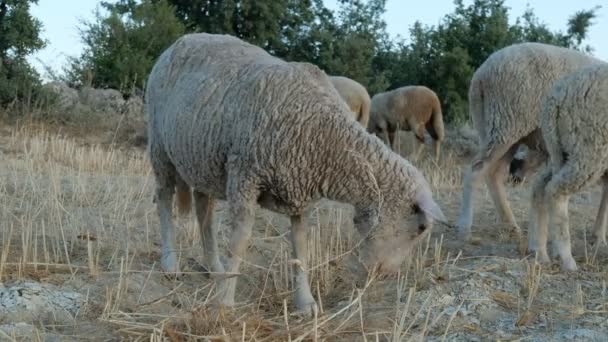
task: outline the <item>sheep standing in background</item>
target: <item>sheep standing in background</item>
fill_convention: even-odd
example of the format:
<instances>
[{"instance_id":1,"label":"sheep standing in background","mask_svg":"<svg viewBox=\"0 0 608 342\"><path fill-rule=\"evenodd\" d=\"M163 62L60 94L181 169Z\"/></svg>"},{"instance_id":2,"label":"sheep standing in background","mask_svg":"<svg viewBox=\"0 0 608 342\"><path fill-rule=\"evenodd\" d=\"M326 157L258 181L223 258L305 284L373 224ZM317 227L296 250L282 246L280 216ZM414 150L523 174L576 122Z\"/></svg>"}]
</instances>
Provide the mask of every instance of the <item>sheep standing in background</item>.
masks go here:
<instances>
[{"instance_id":1,"label":"sheep standing in background","mask_svg":"<svg viewBox=\"0 0 608 342\"><path fill-rule=\"evenodd\" d=\"M602 198L596 220L594 234L598 241L606 243L606 226L608 218L608 64L600 64L583 68L564 77L555 83L543 104L540 120L540 125L549 155L549 163L542 174L534 184L532 194L532 204L529 235L529 249L538 253L539 260L546 263L550 260L546 250L548 223L552 230L552 245L554 253L561 257L561 269L572 271L577 270L576 261L572 258L568 213L568 201L570 195L579 192L601 180L603 184Z\"/></svg>"},{"instance_id":2,"label":"sheep standing in background","mask_svg":"<svg viewBox=\"0 0 608 342\"><path fill-rule=\"evenodd\" d=\"M189 209L192 189L206 261L212 272L237 272L251 236L256 205L290 216L293 258L298 260L295 272L295 302L298 310L310 313L317 308L308 283L307 268L307 229L302 216L306 208L321 198L352 204L355 209L354 223L363 240L361 250L364 264L378 268L382 272L396 272L412 246L429 232L434 219L444 220L443 213L432 197L431 189L421 172L407 161L391 151L384 144L349 117L349 110L322 70L308 63L288 63L270 55L262 49L231 36L200 33L185 35L166 50L153 67L147 84L145 109L148 114L149 153L157 184L156 199L161 228L161 265L165 271L180 273L172 219L172 200L177 189L178 208ZM228 265L220 263L215 229L211 225L214 202L219 199L228 200L229 227L233 230L228 247ZM220 303L234 305L236 277L219 281ZM402 220L413 214L418 220L415 226L403 225Z\"/></svg>"},{"instance_id":3,"label":"sheep standing in background","mask_svg":"<svg viewBox=\"0 0 608 342\"><path fill-rule=\"evenodd\" d=\"M533 149L544 151L543 142L538 129L541 101L555 81L562 76L587 65L601 63L601 61L574 50L540 43L521 43L504 48L495 52L477 69L472 78L468 94L470 115L480 138L478 152L464 172L462 203L457 225L462 240L470 240L473 215L473 196L478 183L484 175L492 198L502 221L514 227L517 234L521 234L506 197L504 182L508 166L520 144L524 143Z\"/></svg>"},{"instance_id":4,"label":"sheep standing in background","mask_svg":"<svg viewBox=\"0 0 608 342\"><path fill-rule=\"evenodd\" d=\"M370 101L371 103L370 97L365 87L359 83L346 77L340 76L328 76L333 85L340 95L342 99L346 102L353 114L354 119L360 123L365 128L367 128L369 119Z\"/></svg>"},{"instance_id":5,"label":"sheep standing in background","mask_svg":"<svg viewBox=\"0 0 608 342\"><path fill-rule=\"evenodd\" d=\"M445 134L443 119L440 102L435 92L424 86L407 86L374 95L371 100L370 121L368 127L369 132L381 136L393 149L395 132L399 129L413 132L415 145L414 153L417 160L425 141L424 134L425 128L433 139L435 160L438 160L440 153L440 146Z\"/></svg>"}]
</instances>

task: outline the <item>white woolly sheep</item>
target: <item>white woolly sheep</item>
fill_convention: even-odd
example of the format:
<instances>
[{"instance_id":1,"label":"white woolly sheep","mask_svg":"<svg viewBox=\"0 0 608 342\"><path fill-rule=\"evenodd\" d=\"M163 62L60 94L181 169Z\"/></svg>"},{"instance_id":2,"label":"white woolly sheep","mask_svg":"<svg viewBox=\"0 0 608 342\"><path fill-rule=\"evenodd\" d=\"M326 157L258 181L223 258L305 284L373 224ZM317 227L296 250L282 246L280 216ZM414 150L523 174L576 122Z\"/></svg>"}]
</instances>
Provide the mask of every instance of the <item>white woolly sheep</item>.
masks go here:
<instances>
[{"instance_id":1,"label":"white woolly sheep","mask_svg":"<svg viewBox=\"0 0 608 342\"><path fill-rule=\"evenodd\" d=\"M498 211L502 221L512 226L517 234L521 234L506 197L504 182L509 165L520 144L524 143L533 149L544 150L543 141L538 128L542 100L556 79L572 71L601 61L574 50L540 43L519 43L496 51L477 69L472 78L468 94L470 114L474 125L479 135L479 150L469 166L464 170L462 203L457 225L460 237L464 240L470 239L473 216L473 197L478 183L484 175L493 201Z\"/></svg>"},{"instance_id":2,"label":"white woolly sheep","mask_svg":"<svg viewBox=\"0 0 608 342\"><path fill-rule=\"evenodd\" d=\"M293 258L298 260L295 272L295 302L298 310L309 313L317 309L307 279L307 228L302 216L307 207L322 198L352 204L355 209L354 223L362 238L361 251L364 264L376 267L382 272L395 272L407 256L412 246L431 230L433 220L445 220L442 211L433 199L430 187L422 173L406 160L400 157L348 116L348 108L322 70L308 63L288 63L270 55L262 49L231 36L200 33L185 35L163 52L151 71L146 89L145 109L148 114L149 153L157 185L155 197L161 225L161 265L165 271L180 273L172 217L172 198L177 190L178 208L189 209L192 188L205 258L212 273L237 272L251 235L256 205L290 216ZM232 231L227 266L220 263L216 234L211 217L216 200L228 200L229 225ZM220 303L234 305L236 278L225 277L218 284ZM403 227L387 238L382 238L379 229L393 229L414 212L418 225Z\"/></svg>"},{"instance_id":3,"label":"white woolly sheep","mask_svg":"<svg viewBox=\"0 0 608 342\"><path fill-rule=\"evenodd\" d=\"M371 99L365 87L359 83L349 78L341 76L328 76L333 85L340 95L342 99L346 102L353 114L353 118L366 128L368 126L370 106Z\"/></svg>"},{"instance_id":4,"label":"white woolly sheep","mask_svg":"<svg viewBox=\"0 0 608 342\"><path fill-rule=\"evenodd\" d=\"M440 146L445 134L443 119L440 102L434 91L424 86L407 86L374 95L371 100L370 119L368 131L377 135L382 135L383 139L393 148L394 144L394 135L398 129L413 132L415 137L414 141L415 145L414 154L417 160L425 141L424 136L425 128L433 139L435 159L438 160L440 152Z\"/></svg>"},{"instance_id":5,"label":"white woolly sheep","mask_svg":"<svg viewBox=\"0 0 608 342\"><path fill-rule=\"evenodd\" d=\"M552 231L552 251L561 258L561 269L573 271L577 269L576 263L572 256L569 228L568 209L569 196L585 189L601 180L603 187L602 197L595 224L594 235L600 243L606 244L606 226L608 218L608 64L599 64L583 68L565 76L556 82L544 102L540 118L540 125L549 155L549 162L545 169L533 186L528 249L538 253L539 261L548 262L549 258L546 248L548 224Z\"/></svg>"}]
</instances>

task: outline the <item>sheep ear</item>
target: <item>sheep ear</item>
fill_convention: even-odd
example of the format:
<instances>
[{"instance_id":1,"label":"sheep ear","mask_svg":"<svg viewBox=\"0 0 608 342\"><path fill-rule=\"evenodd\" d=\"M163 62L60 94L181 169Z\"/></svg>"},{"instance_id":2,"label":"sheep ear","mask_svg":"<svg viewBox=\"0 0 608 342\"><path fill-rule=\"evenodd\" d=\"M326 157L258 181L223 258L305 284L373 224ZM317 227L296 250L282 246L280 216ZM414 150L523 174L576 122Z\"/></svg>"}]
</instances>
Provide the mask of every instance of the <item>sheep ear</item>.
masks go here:
<instances>
[{"instance_id":1,"label":"sheep ear","mask_svg":"<svg viewBox=\"0 0 608 342\"><path fill-rule=\"evenodd\" d=\"M416 197L416 202L419 208L427 215L431 218L436 221L443 222L447 222L446 218L442 211L440 207L433 199L431 195L428 191L420 191Z\"/></svg>"}]
</instances>

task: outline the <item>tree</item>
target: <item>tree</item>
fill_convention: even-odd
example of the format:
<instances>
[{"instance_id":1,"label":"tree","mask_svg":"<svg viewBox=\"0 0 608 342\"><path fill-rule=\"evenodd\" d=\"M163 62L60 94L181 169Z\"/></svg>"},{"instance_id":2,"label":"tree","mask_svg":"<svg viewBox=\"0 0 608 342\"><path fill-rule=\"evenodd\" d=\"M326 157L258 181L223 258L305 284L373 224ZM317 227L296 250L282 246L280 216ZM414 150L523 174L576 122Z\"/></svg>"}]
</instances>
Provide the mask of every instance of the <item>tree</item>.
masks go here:
<instances>
[{"instance_id":1,"label":"tree","mask_svg":"<svg viewBox=\"0 0 608 342\"><path fill-rule=\"evenodd\" d=\"M281 26L282 19L288 15L288 4L298 2L293 0L170 0L169 2L175 6L177 16L187 26L189 31L196 31L212 33L221 33L230 34L264 48L269 48L281 43L279 39L282 27Z\"/></svg>"},{"instance_id":2,"label":"tree","mask_svg":"<svg viewBox=\"0 0 608 342\"><path fill-rule=\"evenodd\" d=\"M468 120L467 99L468 85L473 73L488 57L491 53L508 45L518 42L530 41L547 43L590 52L590 47L581 47L599 7L577 12L568 20L566 32L553 32L536 17L532 9L528 8L522 17L517 19L514 25L509 25L508 9L504 4L504 0L477 0L465 7L462 0L454 0L455 10L443 18L437 26L426 26L416 23L411 28L409 41L398 43L398 52L389 54L392 61L385 61L385 65L391 65L392 72L388 73L390 89L409 84L420 84L425 85L436 91L441 100L446 121L459 122Z\"/></svg>"},{"instance_id":3,"label":"tree","mask_svg":"<svg viewBox=\"0 0 608 342\"><path fill-rule=\"evenodd\" d=\"M130 94L136 89L143 89L146 78L159 55L172 43L185 32L185 27L174 14L175 9L164 0L159 1L145 0L138 3L132 0L123 0L114 4L102 1L102 7L108 11L107 16L97 11L95 21L84 23L84 27L81 31L81 38L85 46L84 53L78 58L72 58L66 72L70 84L75 86L88 85L103 88L113 88L121 90L125 94Z\"/></svg>"},{"instance_id":4,"label":"tree","mask_svg":"<svg viewBox=\"0 0 608 342\"><path fill-rule=\"evenodd\" d=\"M32 53L44 47L45 43L40 37L42 24L30 15L30 6L37 3L37 0L0 0L0 105L5 105L12 101L35 95L40 85L39 76L27 62L26 57Z\"/></svg>"},{"instance_id":5,"label":"tree","mask_svg":"<svg viewBox=\"0 0 608 342\"><path fill-rule=\"evenodd\" d=\"M513 25L509 24L509 12L504 0L475 0L466 7L463 0L454 0L454 10L443 17L437 26L425 26L417 22L411 27L408 39L391 39L386 31L386 24L383 17L387 0L339 0L339 9L334 12L325 7L322 0L120 0L115 3L102 2L109 15L99 15L94 22L86 24L82 34L87 48L79 59L74 59L70 71L71 79L99 86L119 88L128 93L132 87L141 88L155 60L166 47L184 32L201 32L230 34L263 48L270 53L285 60L313 63L329 74L346 76L363 84L371 95L398 87L415 84L427 86L435 91L441 99L446 122L461 122L468 119L467 98L469 82L475 70L496 50L517 42L530 41L543 42L591 52L591 48L582 46L599 7L577 12L570 18L564 31L554 32L538 19L530 7Z\"/></svg>"}]
</instances>

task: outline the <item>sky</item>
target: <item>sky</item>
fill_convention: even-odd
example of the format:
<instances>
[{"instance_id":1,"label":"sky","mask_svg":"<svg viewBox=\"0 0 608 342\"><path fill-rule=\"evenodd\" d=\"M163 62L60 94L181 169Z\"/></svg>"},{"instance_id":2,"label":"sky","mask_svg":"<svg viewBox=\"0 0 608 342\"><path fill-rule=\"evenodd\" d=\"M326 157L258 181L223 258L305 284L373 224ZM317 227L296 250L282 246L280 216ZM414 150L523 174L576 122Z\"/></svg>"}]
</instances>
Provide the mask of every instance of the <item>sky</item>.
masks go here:
<instances>
[{"instance_id":1,"label":"sky","mask_svg":"<svg viewBox=\"0 0 608 342\"><path fill-rule=\"evenodd\" d=\"M44 76L44 65L51 67L54 71L60 71L68 56L78 56L83 49L83 45L79 39L78 30L81 20L91 20L100 0L39 0L38 4L32 7L32 15L42 21L44 27L42 35L49 43L46 48L29 57L35 68ZM514 22L515 18L522 15L529 3L534 10L537 17L548 25L551 30L565 30L568 17L577 11L583 9L589 9L597 5L605 5L599 11L586 42L595 49L594 55L608 61L608 44L605 39L608 35L608 6L605 0L506 0L505 4L510 8L510 20ZM428 25L436 25L445 14L452 12L454 8L453 0L387 0L385 17L388 32L392 37L401 36L407 38L410 26L417 20ZM337 9L337 0L325 0L326 6L332 9ZM464 0L465 4L470 4L474 0Z\"/></svg>"}]
</instances>

